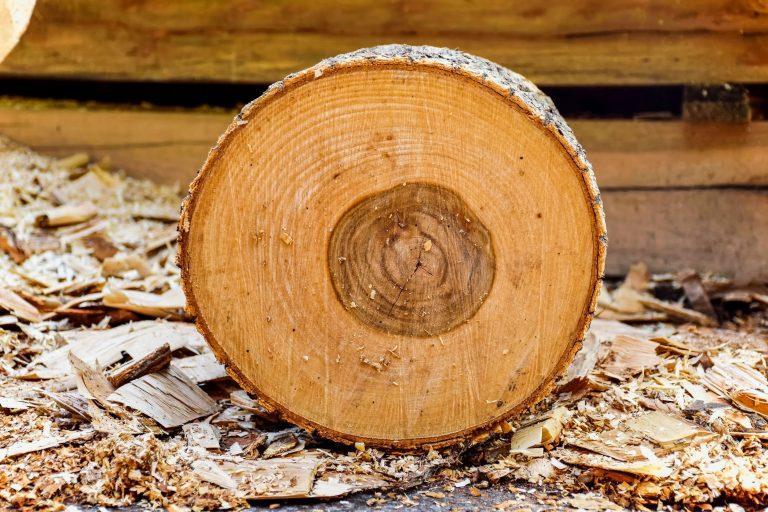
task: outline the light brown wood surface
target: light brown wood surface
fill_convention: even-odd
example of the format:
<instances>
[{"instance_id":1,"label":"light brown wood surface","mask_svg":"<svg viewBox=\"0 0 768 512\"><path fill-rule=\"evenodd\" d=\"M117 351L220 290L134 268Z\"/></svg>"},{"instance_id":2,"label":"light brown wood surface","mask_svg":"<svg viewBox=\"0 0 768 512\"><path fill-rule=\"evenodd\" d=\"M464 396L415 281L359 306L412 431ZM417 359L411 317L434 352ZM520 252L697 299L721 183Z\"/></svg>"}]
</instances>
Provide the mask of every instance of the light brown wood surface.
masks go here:
<instances>
[{"instance_id":1,"label":"light brown wood surface","mask_svg":"<svg viewBox=\"0 0 768 512\"><path fill-rule=\"evenodd\" d=\"M623 273L629 261L644 261L655 271L674 271L684 268L717 271L746 282L753 280L768 280L768 267L765 256L768 250L768 191L764 187L753 189L725 188L669 190L632 190L608 192L603 194L610 239L609 257L606 272L616 275Z\"/></svg>"},{"instance_id":2,"label":"light brown wood surface","mask_svg":"<svg viewBox=\"0 0 768 512\"><path fill-rule=\"evenodd\" d=\"M364 46L393 42L448 46L483 55L518 70L539 84L610 84L764 82L768 77L768 61L764 49L768 41L768 7L760 0L605 1L577 0L543 3L537 0L476 2L427 0L404 2L375 2L371 0L253 2L246 0L215 2L200 0L75 0L71 1L39 0L30 28L0 71L9 75L59 76L138 80L201 80L268 83L330 55Z\"/></svg>"},{"instance_id":3,"label":"light brown wood surface","mask_svg":"<svg viewBox=\"0 0 768 512\"><path fill-rule=\"evenodd\" d=\"M487 61L447 49L391 45L335 57L278 83L241 113L218 142L192 186L181 218L179 259L189 308L214 351L244 388L291 421L336 440L402 448L457 442L489 428L547 393L580 344L592 314L602 274L606 241L602 209L591 169L567 125L532 83Z\"/></svg>"}]
</instances>

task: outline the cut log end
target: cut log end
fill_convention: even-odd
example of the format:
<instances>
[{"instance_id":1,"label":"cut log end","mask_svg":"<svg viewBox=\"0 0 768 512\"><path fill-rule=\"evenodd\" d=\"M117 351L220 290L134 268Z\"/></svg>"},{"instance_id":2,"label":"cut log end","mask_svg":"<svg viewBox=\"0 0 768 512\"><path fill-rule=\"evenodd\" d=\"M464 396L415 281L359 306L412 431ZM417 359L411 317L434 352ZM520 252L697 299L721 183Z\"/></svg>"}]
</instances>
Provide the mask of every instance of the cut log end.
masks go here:
<instances>
[{"instance_id":1,"label":"cut log end","mask_svg":"<svg viewBox=\"0 0 768 512\"><path fill-rule=\"evenodd\" d=\"M246 107L220 139L191 188L180 222L179 258L187 300L201 331L234 377L265 404L293 422L338 441L397 448L451 444L488 429L542 397L570 361L586 331L596 299L605 256L605 228L599 194L585 154L548 99L522 77L482 59L451 50L396 45L363 50L330 59L274 85L265 95Z\"/></svg>"}]
</instances>

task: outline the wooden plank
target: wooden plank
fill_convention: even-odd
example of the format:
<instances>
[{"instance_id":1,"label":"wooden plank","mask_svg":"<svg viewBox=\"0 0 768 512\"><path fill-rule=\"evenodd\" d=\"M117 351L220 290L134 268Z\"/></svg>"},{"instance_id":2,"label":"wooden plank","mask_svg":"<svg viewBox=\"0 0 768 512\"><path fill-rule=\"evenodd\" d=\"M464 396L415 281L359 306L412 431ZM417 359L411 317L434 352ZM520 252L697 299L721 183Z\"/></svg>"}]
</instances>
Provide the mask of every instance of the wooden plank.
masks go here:
<instances>
[{"instance_id":1,"label":"wooden plank","mask_svg":"<svg viewBox=\"0 0 768 512\"><path fill-rule=\"evenodd\" d=\"M83 150L97 160L108 156L117 167L125 169L133 176L170 184L178 183L185 188L204 160L208 151L234 117L234 112L188 111L171 111L107 108L86 109L80 104L49 104L45 102L0 102L0 132L41 152L63 157Z\"/></svg>"},{"instance_id":2,"label":"wooden plank","mask_svg":"<svg viewBox=\"0 0 768 512\"><path fill-rule=\"evenodd\" d=\"M609 241L606 274L623 275L634 261L645 261L652 271L676 271L687 267L699 270L712 270L724 273L741 280L768 279L768 267L764 256L768 253L768 239L765 235L768 228L768 190L764 188L751 190L727 188L712 189L607 191L602 194L606 213Z\"/></svg>"},{"instance_id":3,"label":"wooden plank","mask_svg":"<svg viewBox=\"0 0 768 512\"><path fill-rule=\"evenodd\" d=\"M185 110L131 109L104 106L87 109L81 104L0 100L0 132L41 152L63 157L85 151L96 159L109 157L118 168L123 168L133 176L186 186L198 170L210 148L234 117L234 112ZM687 123L682 121L614 120L574 120L570 123L594 166L601 190L636 188L689 187L728 185L768 185L768 122L736 124Z\"/></svg>"},{"instance_id":4,"label":"wooden plank","mask_svg":"<svg viewBox=\"0 0 768 512\"><path fill-rule=\"evenodd\" d=\"M391 41L454 47L486 57L519 71L539 84L632 84L710 82L758 82L768 80L768 57L764 51L768 38L768 9L757 2L734 3L727 0L682 0L678 2L617 0L595 4L593 0L582 0L544 4L536 0L476 2L425 0L413 3L348 0L342 3L325 1L226 2L146 0L126 5L122 0L77 0L70 2L40 0L27 32L0 68L2 74L141 80L205 80L235 82L269 82L337 53Z\"/></svg>"},{"instance_id":5,"label":"wooden plank","mask_svg":"<svg viewBox=\"0 0 768 512\"><path fill-rule=\"evenodd\" d=\"M603 120L576 120L569 123L585 148L595 170L601 190L621 188L694 187L728 185L768 185L768 122L737 123L688 123L681 121Z\"/></svg>"}]
</instances>

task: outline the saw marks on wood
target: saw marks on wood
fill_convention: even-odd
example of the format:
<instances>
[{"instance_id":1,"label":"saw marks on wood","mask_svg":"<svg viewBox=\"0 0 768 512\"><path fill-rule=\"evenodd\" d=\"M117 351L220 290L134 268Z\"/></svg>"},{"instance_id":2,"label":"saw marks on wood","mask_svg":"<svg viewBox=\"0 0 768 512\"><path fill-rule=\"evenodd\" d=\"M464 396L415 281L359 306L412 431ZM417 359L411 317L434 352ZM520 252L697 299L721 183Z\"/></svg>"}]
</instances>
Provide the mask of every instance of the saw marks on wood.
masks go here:
<instances>
[{"instance_id":1,"label":"saw marks on wood","mask_svg":"<svg viewBox=\"0 0 768 512\"><path fill-rule=\"evenodd\" d=\"M180 263L188 303L210 345L244 387L289 420L337 440L398 447L455 442L491 426L544 395L577 349L591 316L604 260L604 222L591 169L570 131L546 97L522 77L488 62L456 51L425 47L388 46L334 58L280 82L242 112L213 150L194 184L181 221Z\"/></svg>"}]
</instances>

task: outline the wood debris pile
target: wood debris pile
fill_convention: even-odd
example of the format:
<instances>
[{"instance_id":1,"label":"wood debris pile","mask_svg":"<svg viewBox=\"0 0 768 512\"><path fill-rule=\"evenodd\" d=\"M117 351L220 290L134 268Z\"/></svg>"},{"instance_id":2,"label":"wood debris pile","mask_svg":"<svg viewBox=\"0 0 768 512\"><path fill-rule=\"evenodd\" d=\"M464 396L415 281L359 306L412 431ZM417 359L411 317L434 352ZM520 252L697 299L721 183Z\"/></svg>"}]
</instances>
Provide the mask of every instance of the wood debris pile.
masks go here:
<instances>
[{"instance_id":1,"label":"wood debris pile","mask_svg":"<svg viewBox=\"0 0 768 512\"><path fill-rule=\"evenodd\" d=\"M179 191L111 173L106 163L90 163L84 154L57 161L2 140L0 149L0 508L79 503L121 506L143 501L167 507L207 509L246 505L249 500L337 497L360 491L379 491L368 501L372 506L395 499L409 506L419 497L441 503L452 490L464 487L479 498L489 486L540 488L549 505L554 496L568 496L565 504L578 508L655 507L659 502L689 506L734 502L745 504L765 503L768 496L768 382L765 365L768 292L760 286L743 286L690 272L674 276L650 276L642 266L635 267L622 284L601 294L598 315L580 353L552 396L531 413L500 425L496 432L451 449L411 454L388 454L363 446L339 447L282 422L229 379L185 314L174 255ZM444 490L403 492L429 479ZM516 506L514 497L497 505L502 509Z\"/></svg>"},{"instance_id":2,"label":"wood debris pile","mask_svg":"<svg viewBox=\"0 0 768 512\"><path fill-rule=\"evenodd\" d=\"M678 276L649 276L643 265L637 265L614 291L603 290L599 310L582 348L551 398L538 406L539 412L518 421L511 438L494 440L475 453L478 473L491 482L513 479L536 485L554 486L566 496L574 492L594 492L622 507L656 508L659 503L682 505L690 508L737 503L749 507L768 504L768 381L765 357L768 352L768 320L764 288L757 285L739 287L723 279L709 279L696 275L694 292L688 281L695 279L689 271ZM652 294L652 290L673 300L662 300ZM641 323L637 327L624 322Z\"/></svg>"}]
</instances>

